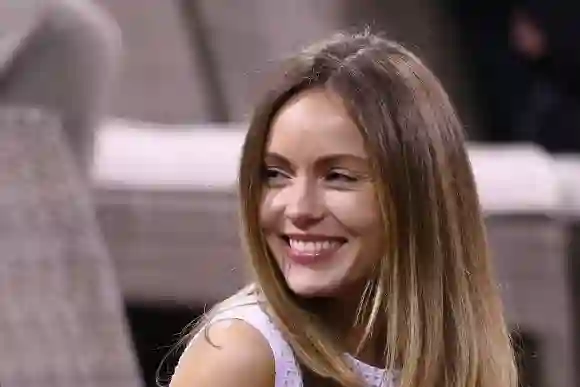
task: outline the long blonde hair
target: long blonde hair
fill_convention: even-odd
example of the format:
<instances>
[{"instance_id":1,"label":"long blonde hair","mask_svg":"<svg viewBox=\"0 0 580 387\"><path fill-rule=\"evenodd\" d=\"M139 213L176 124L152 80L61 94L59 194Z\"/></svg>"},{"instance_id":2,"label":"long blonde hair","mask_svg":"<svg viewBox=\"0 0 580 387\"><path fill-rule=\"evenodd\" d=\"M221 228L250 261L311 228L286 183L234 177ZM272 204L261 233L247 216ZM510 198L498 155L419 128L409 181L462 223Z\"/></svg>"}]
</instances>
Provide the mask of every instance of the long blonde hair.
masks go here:
<instances>
[{"instance_id":1,"label":"long blonde hair","mask_svg":"<svg viewBox=\"0 0 580 387\"><path fill-rule=\"evenodd\" d=\"M401 387L516 387L516 373L513 354L498 293L492 275L479 203L471 168L465 149L461 125L445 92L436 78L413 54L393 42L365 32L353 35L341 34L311 47L286 62L281 73L254 112L243 148L239 179L243 239L254 271L257 289L267 302L271 314L286 337L304 368L316 375L343 386L361 386L361 381L344 358L342 349L306 303L290 291L265 242L259 220L260 205L263 192L263 158L272 120L281 107L294 95L312 87L325 88L341 98L364 138L374 175L383 223L387 252L369 282L368 292L361 302L362 316L366 328L365 341L374 332L382 332L383 342L385 367L399 372L398 382Z\"/></svg>"}]
</instances>

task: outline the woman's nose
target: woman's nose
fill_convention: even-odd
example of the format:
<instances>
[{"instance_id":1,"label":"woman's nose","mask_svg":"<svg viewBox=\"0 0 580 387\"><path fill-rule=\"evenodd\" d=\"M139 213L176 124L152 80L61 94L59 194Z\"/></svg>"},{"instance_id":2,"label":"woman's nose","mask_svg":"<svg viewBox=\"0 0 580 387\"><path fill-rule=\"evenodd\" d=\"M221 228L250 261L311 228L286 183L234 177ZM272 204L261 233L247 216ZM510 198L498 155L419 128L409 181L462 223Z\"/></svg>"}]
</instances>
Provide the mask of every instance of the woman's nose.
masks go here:
<instances>
[{"instance_id":1,"label":"woman's nose","mask_svg":"<svg viewBox=\"0 0 580 387\"><path fill-rule=\"evenodd\" d=\"M289 189L287 193L287 203L285 213L286 217L297 227L301 228L305 228L319 222L324 217L324 207L321 199L321 195L315 183L310 182L305 179L297 180Z\"/></svg>"}]
</instances>

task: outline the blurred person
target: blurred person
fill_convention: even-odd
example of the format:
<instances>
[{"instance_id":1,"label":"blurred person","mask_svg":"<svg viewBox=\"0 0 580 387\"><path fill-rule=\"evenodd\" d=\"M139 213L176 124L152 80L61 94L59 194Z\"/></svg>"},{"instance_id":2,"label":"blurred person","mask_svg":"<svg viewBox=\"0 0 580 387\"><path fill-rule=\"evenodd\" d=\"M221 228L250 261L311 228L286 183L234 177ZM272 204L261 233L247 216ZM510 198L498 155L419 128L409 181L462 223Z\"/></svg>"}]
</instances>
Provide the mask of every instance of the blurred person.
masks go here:
<instances>
[{"instance_id":1,"label":"blurred person","mask_svg":"<svg viewBox=\"0 0 580 387\"><path fill-rule=\"evenodd\" d=\"M90 0L0 0L0 104L46 108L59 116L73 151L85 171L91 167L95 132L105 112L120 54L120 31L114 20L97 5Z\"/></svg>"},{"instance_id":2,"label":"blurred person","mask_svg":"<svg viewBox=\"0 0 580 387\"><path fill-rule=\"evenodd\" d=\"M436 77L410 52L393 42L366 32L352 35L339 35L314 45L290 59L254 113L242 152L239 183L244 240L255 275L255 282L213 308L187 337L188 343L171 380L170 387L210 386L263 387L301 386L510 387L517 386L513 355L490 265L474 180L465 149L461 125L447 96Z\"/></svg>"},{"instance_id":3,"label":"blurred person","mask_svg":"<svg viewBox=\"0 0 580 387\"><path fill-rule=\"evenodd\" d=\"M463 64L475 91L474 97L484 140L495 142L515 141L514 124L516 113L520 111L529 93L530 75L520 59L510 45L508 41L510 20L516 0L441 0L455 20L458 31L457 38L463 52Z\"/></svg>"},{"instance_id":4,"label":"blurred person","mask_svg":"<svg viewBox=\"0 0 580 387\"><path fill-rule=\"evenodd\" d=\"M522 110L515 121L517 137L536 142L552 152L580 152L580 43L578 39L580 35L580 5L570 0L526 0L517 4L512 15L510 29L510 36L513 47L524 62L531 74L531 88Z\"/></svg>"},{"instance_id":5,"label":"blurred person","mask_svg":"<svg viewBox=\"0 0 580 387\"><path fill-rule=\"evenodd\" d=\"M443 0L454 16L461 32L459 36L465 51L465 61L472 74L482 110L481 120L486 128L487 140L497 142L534 142L553 152L580 152L580 117L579 94L580 44L577 38L580 32L580 4L575 0Z\"/></svg>"}]
</instances>

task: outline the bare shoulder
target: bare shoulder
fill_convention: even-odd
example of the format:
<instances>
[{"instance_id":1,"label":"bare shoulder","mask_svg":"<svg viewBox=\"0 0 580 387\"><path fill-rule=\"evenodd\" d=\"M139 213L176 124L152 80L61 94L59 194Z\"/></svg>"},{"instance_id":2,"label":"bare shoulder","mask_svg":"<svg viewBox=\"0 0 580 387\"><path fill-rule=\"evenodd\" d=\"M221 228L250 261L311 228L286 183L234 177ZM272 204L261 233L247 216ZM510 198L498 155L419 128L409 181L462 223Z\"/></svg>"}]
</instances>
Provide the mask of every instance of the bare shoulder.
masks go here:
<instances>
[{"instance_id":1,"label":"bare shoulder","mask_svg":"<svg viewBox=\"0 0 580 387\"><path fill-rule=\"evenodd\" d=\"M275 383L275 368L274 359L268 343L264 337L254 328L243 321L234 319L214 323L206 328L205 337L203 333L184 351L172 380L169 387L273 387Z\"/></svg>"}]
</instances>

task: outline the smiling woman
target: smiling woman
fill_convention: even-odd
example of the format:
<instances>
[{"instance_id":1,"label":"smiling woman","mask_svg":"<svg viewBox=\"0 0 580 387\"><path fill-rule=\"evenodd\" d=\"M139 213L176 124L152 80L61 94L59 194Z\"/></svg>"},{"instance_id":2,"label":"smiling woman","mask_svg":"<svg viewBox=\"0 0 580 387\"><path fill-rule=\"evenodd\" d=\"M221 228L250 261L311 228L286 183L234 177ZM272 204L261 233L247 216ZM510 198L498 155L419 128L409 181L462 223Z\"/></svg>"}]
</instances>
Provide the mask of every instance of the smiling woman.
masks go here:
<instances>
[{"instance_id":1,"label":"smiling woman","mask_svg":"<svg viewBox=\"0 0 580 387\"><path fill-rule=\"evenodd\" d=\"M513 355L489 261L475 183L464 147L461 126L440 83L412 53L395 43L366 32L354 35L339 35L315 45L287 61L278 80L255 110L243 148L239 181L244 240L255 275L253 283L209 312L193 331L170 386L298 386L513 387L517 386Z\"/></svg>"},{"instance_id":2,"label":"smiling woman","mask_svg":"<svg viewBox=\"0 0 580 387\"><path fill-rule=\"evenodd\" d=\"M346 286L357 284L359 289L348 290L361 294L366 282L365 276L379 260L384 251L380 211L368 161L363 137L340 100L336 95L321 88L314 88L297 95L284 106L273 121L269 140L267 145L264 169L266 186L261 211L261 222L267 243L282 272L288 287L296 294L304 296L330 295Z\"/></svg>"}]
</instances>

